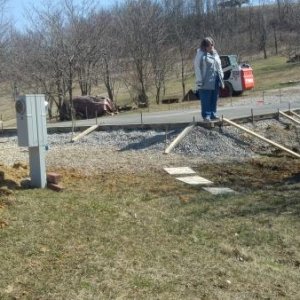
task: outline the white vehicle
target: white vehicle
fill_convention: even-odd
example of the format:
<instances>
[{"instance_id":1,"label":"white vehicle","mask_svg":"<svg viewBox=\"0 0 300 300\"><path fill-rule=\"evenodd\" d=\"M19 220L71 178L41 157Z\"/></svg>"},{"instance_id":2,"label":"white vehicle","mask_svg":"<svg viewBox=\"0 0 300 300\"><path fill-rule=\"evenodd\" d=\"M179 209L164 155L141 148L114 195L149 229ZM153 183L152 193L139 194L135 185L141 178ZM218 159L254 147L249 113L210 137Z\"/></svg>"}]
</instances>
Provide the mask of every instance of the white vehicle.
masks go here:
<instances>
[{"instance_id":1,"label":"white vehicle","mask_svg":"<svg viewBox=\"0 0 300 300\"><path fill-rule=\"evenodd\" d=\"M221 55L220 57L223 71L224 75L225 88L220 90L220 96L223 97L239 96L246 90L250 90L254 88L254 82L253 71L251 67L247 64L243 64L239 65L237 61L237 55Z\"/></svg>"}]
</instances>

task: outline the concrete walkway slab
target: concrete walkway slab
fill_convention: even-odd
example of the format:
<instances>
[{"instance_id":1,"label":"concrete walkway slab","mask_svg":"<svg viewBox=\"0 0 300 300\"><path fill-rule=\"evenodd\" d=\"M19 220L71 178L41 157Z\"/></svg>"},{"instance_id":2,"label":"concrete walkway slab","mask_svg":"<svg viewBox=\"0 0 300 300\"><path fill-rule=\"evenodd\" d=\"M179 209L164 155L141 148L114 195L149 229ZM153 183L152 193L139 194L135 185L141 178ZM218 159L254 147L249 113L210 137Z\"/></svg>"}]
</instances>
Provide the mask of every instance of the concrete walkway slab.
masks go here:
<instances>
[{"instance_id":1,"label":"concrete walkway slab","mask_svg":"<svg viewBox=\"0 0 300 300\"><path fill-rule=\"evenodd\" d=\"M177 177L176 179L191 185L209 185L214 183L202 177L198 176L188 176L186 177Z\"/></svg>"},{"instance_id":2,"label":"concrete walkway slab","mask_svg":"<svg viewBox=\"0 0 300 300\"><path fill-rule=\"evenodd\" d=\"M229 188L217 187L207 187L202 189L207 190L205 191L209 192L214 195L226 194L231 193L237 193L237 192Z\"/></svg>"},{"instance_id":3,"label":"concrete walkway slab","mask_svg":"<svg viewBox=\"0 0 300 300\"><path fill-rule=\"evenodd\" d=\"M195 174L196 172L190 168L188 167L173 167L169 168L164 168L165 171L171 175L175 175L190 174Z\"/></svg>"}]
</instances>

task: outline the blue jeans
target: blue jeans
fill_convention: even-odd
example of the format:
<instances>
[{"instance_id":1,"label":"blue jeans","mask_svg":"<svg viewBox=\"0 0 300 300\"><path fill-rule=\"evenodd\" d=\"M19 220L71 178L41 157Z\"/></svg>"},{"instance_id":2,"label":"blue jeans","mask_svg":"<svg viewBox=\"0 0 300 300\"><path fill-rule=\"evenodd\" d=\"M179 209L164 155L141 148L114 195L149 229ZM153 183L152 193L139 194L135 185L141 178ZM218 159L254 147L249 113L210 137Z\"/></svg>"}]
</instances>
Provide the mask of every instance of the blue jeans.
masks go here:
<instances>
[{"instance_id":1,"label":"blue jeans","mask_svg":"<svg viewBox=\"0 0 300 300\"><path fill-rule=\"evenodd\" d=\"M219 80L217 77L216 81L215 88L214 90L203 90L201 89L197 91L197 95L201 103L201 114L203 118L203 119L208 118L215 118L216 116L217 107L217 103L219 96Z\"/></svg>"}]
</instances>

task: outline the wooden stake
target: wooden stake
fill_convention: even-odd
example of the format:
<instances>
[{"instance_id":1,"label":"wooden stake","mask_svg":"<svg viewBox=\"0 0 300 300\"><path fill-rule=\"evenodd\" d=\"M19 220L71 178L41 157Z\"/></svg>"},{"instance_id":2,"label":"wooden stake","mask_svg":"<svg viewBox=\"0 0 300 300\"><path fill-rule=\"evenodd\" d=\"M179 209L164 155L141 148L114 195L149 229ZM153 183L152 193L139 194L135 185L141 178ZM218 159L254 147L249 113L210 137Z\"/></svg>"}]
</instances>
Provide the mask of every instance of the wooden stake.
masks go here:
<instances>
[{"instance_id":1,"label":"wooden stake","mask_svg":"<svg viewBox=\"0 0 300 300\"><path fill-rule=\"evenodd\" d=\"M77 141L84 136L90 133L95 130L100 126L98 125L94 125L90 127L73 138L72 139L71 141L73 142Z\"/></svg>"},{"instance_id":2,"label":"wooden stake","mask_svg":"<svg viewBox=\"0 0 300 300\"><path fill-rule=\"evenodd\" d=\"M279 111L279 115L280 114L285 117L297 124L300 125L300 121L297 120L285 113L281 111Z\"/></svg>"},{"instance_id":3,"label":"wooden stake","mask_svg":"<svg viewBox=\"0 0 300 300\"><path fill-rule=\"evenodd\" d=\"M294 156L295 157L300 158L300 155L297 153L281 145L266 138L258 134L253 131L242 126L226 118L223 118L223 120L231 125L236 127L264 141L269 144L273 145L273 146L282 150Z\"/></svg>"},{"instance_id":4,"label":"wooden stake","mask_svg":"<svg viewBox=\"0 0 300 300\"><path fill-rule=\"evenodd\" d=\"M191 124L185 128L175 139L167 148L164 153L167 154L169 154L177 144L179 144L184 137L195 127L195 124Z\"/></svg>"}]
</instances>

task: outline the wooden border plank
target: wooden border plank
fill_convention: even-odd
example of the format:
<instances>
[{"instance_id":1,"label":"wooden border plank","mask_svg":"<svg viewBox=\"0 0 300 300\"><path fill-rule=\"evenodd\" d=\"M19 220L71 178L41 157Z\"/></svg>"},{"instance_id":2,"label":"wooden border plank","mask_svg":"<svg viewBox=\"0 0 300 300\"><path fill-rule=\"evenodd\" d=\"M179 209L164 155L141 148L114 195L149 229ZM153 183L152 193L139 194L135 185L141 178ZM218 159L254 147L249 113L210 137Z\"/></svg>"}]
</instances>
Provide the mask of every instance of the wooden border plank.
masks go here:
<instances>
[{"instance_id":1,"label":"wooden border plank","mask_svg":"<svg viewBox=\"0 0 300 300\"><path fill-rule=\"evenodd\" d=\"M258 134L253 131L238 124L228 119L224 118L223 117L223 121L224 121L235 127L236 127L264 141L269 144L273 145L273 146L286 152L294 156L295 157L300 158L300 154L297 153L281 145Z\"/></svg>"},{"instance_id":2,"label":"wooden border plank","mask_svg":"<svg viewBox=\"0 0 300 300\"><path fill-rule=\"evenodd\" d=\"M295 111L290 111L290 113L294 116L295 116L300 119L300 115L294 112Z\"/></svg>"},{"instance_id":3,"label":"wooden border plank","mask_svg":"<svg viewBox=\"0 0 300 300\"><path fill-rule=\"evenodd\" d=\"M184 129L175 139L166 149L164 153L167 154L169 154L177 144L179 144L184 137L194 128L196 124L192 123Z\"/></svg>"},{"instance_id":4,"label":"wooden border plank","mask_svg":"<svg viewBox=\"0 0 300 300\"><path fill-rule=\"evenodd\" d=\"M300 125L300 121L297 120L285 113L281 111L279 111L279 114L287 118L297 124Z\"/></svg>"},{"instance_id":5,"label":"wooden border plank","mask_svg":"<svg viewBox=\"0 0 300 300\"><path fill-rule=\"evenodd\" d=\"M78 141L81 138L85 136L95 130L100 126L98 125L94 125L90 127L73 138L72 139L71 141L74 142Z\"/></svg>"}]
</instances>

